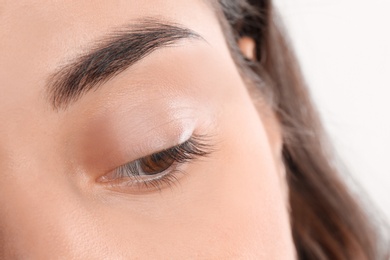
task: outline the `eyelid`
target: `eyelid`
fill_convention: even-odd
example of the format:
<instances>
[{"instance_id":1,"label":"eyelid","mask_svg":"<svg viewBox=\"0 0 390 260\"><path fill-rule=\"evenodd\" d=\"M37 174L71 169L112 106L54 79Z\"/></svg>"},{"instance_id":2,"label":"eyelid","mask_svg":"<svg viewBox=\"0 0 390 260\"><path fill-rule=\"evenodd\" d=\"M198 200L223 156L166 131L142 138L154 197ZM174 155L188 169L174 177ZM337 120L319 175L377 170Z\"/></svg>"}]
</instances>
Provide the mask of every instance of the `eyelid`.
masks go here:
<instances>
[{"instance_id":1,"label":"eyelid","mask_svg":"<svg viewBox=\"0 0 390 260\"><path fill-rule=\"evenodd\" d=\"M96 182L109 184L113 188L118 187L138 191L148 190L149 191L158 189L159 191L164 186L172 184L178 180L177 173L186 173L181 169L184 164L194 161L199 158L209 156L214 150L210 143L209 138L205 136L193 135L186 141L178 145L172 147L132 161L118 167L109 173L98 178ZM146 176L140 176L130 172L126 172L126 167L132 164L137 164L143 159L149 156L155 155L161 153L171 156L174 160L173 165L157 175ZM123 171L120 173L117 171Z\"/></svg>"}]
</instances>

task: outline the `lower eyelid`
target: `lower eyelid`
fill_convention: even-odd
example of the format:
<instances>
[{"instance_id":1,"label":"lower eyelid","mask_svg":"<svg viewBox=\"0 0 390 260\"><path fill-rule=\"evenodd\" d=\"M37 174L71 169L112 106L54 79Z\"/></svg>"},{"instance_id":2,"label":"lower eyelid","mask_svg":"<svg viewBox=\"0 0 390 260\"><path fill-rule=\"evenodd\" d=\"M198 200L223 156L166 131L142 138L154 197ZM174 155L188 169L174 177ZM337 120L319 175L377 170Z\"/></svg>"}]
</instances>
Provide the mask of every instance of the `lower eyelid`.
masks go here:
<instances>
[{"instance_id":1,"label":"lower eyelid","mask_svg":"<svg viewBox=\"0 0 390 260\"><path fill-rule=\"evenodd\" d=\"M107 183L112 182L117 184L122 182L125 183L129 184L130 182L137 183L145 183L149 181L154 181L162 178L166 175L170 174L172 172L182 164L184 164L180 162L174 161L171 166L170 166L165 170L160 173L153 175L138 175L131 172L133 170L126 169L127 165L122 166L116 169L110 173L103 176L97 179L97 182L103 183ZM140 158L136 161L130 164L139 163ZM136 166L137 168L140 166Z\"/></svg>"},{"instance_id":2,"label":"lower eyelid","mask_svg":"<svg viewBox=\"0 0 390 260\"><path fill-rule=\"evenodd\" d=\"M186 169L186 165L202 157L207 156L214 151L207 136L192 136L190 139L179 145L166 150L175 149L182 149L181 152L186 153L184 157L176 156L175 161L167 170L163 172L156 177L151 176L145 177L137 176L133 176L125 173L121 173L121 176L118 176L118 168L111 172L97 179L98 182L112 189L130 193L141 194L145 192L151 192L161 190L167 186L171 186L173 184L179 184L180 179L178 175L183 175L187 174Z\"/></svg>"},{"instance_id":3,"label":"lower eyelid","mask_svg":"<svg viewBox=\"0 0 390 260\"><path fill-rule=\"evenodd\" d=\"M132 177L127 177L120 180L109 181L107 182L102 182L102 184L112 190L117 191L128 193L136 195L152 192L160 191L166 188L171 186L180 184L180 179L179 175L184 175L188 173L183 169L187 167L181 167L184 165L175 165L175 168L171 169L169 172L163 173L157 177L152 178L144 181L140 179L136 180Z\"/></svg>"}]
</instances>

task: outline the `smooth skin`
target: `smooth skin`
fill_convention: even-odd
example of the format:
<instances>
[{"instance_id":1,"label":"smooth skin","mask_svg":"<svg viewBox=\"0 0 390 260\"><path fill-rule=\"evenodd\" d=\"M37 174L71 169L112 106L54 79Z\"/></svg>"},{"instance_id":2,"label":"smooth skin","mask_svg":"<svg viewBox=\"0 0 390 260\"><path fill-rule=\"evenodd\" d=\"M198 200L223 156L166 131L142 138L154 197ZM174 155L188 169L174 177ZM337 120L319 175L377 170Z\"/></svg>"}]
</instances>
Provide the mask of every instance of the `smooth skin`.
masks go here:
<instances>
[{"instance_id":1,"label":"smooth skin","mask_svg":"<svg viewBox=\"0 0 390 260\"><path fill-rule=\"evenodd\" d=\"M200 0L179 1L175 0L147 1L134 0L120 1L0 1L0 259L294 259L294 253L281 157L281 136L276 119L264 101L252 98L231 57L215 13L209 4ZM116 28L147 17L180 24L202 35L204 41L184 40L172 47L160 49L84 96L67 108L59 111L53 109L45 94L47 78L63 64L89 49L94 41L103 37ZM187 136L194 134L206 136L207 144L213 148L209 156L182 164L184 174L178 174L174 183L153 190L131 189L119 181L109 185L98 181L110 169L178 144ZM253 58L254 41L245 37L238 45L248 58Z\"/></svg>"}]
</instances>

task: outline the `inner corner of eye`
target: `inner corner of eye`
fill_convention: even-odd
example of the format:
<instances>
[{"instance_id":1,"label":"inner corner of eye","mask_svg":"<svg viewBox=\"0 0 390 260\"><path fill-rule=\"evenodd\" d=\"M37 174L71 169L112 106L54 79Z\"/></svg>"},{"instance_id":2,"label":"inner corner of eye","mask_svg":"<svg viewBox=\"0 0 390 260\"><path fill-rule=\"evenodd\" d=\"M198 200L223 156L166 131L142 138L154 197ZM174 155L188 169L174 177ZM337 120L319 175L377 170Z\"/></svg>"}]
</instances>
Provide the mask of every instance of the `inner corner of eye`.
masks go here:
<instances>
[{"instance_id":1,"label":"inner corner of eye","mask_svg":"<svg viewBox=\"0 0 390 260\"><path fill-rule=\"evenodd\" d=\"M97 184L98 183L106 183L110 182L110 178L106 175L103 175L99 177L96 179Z\"/></svg>"}]
</instances>

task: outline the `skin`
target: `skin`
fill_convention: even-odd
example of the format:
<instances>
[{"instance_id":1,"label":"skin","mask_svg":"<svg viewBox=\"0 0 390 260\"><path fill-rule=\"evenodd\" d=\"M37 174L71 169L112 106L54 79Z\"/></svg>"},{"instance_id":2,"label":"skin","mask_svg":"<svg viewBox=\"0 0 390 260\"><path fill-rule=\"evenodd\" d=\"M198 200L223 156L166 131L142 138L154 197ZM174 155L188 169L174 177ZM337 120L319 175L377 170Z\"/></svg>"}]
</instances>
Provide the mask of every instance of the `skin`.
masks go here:
<instances>
[{"instance_id":1,"label":"skin","mask_svg":"<svg viewBox=\"0 0 390 260\"><path fill-rule=\"evenodd\" d=\"M264 102L252 98L231 57L215 14L205 1L190 0L186 1L130 1L0 1L0 10L0 191L0 258L13 259L274 259L294 259L294 251L288 215L283 167L280 159L281 147L280 132L275 118ZM87 94L66 109L59 111L53 110L45 95L47 78L62 64L89 48L93 41L102 37L117 27L145 17L154 17L181 24L201 35L206 41L184 40L172 47L160 49L105 83L97 90ZM154 190L148 190L98 182L109 170L184 141L191 134L207 136L207 144L213 147L210 156L182 164L183 174L178 174L175 182ZM239 45L247 58L253 58L254 42L246 37Z\"/></svg>"}]
</instances>

